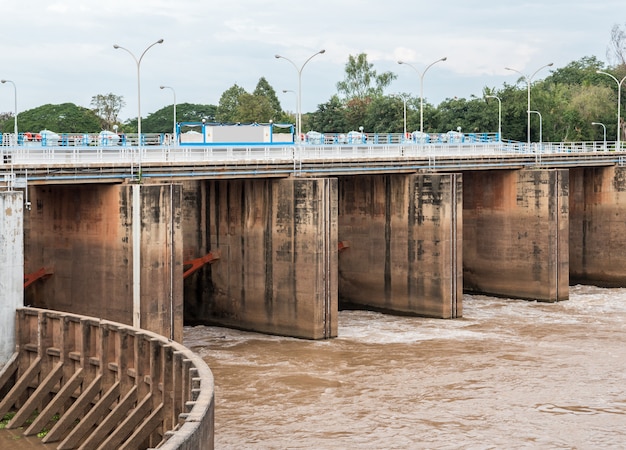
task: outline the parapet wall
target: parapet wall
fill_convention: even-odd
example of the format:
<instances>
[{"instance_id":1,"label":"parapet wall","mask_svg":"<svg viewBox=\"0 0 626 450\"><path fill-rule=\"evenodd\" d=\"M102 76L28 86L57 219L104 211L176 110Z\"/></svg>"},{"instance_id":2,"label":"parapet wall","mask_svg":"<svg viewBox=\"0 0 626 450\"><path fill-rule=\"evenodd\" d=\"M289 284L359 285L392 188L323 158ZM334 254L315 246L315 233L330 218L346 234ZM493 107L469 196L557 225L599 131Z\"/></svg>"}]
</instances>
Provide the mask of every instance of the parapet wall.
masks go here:
<instances>
[{"instance_id":1,"label":"parapet wall","mask_svg":"<svg viewBox=\"0 0 626 450\"><path fill-rule=\"evenodd\" d=\"M32 308L21 308L16 311L16 351L0 374L0 392L7 392L0 404L0 418L10 411L16 412L6 428L24 427L24 435L33 435L49 429L42 441L46 443L58 443L57 449L91 448L96 449L158 449L211 450L214 445L214 381L210 370L204 361L184 346L155 333L121 324L86 316Z\"/></svg>"}]
</instances>

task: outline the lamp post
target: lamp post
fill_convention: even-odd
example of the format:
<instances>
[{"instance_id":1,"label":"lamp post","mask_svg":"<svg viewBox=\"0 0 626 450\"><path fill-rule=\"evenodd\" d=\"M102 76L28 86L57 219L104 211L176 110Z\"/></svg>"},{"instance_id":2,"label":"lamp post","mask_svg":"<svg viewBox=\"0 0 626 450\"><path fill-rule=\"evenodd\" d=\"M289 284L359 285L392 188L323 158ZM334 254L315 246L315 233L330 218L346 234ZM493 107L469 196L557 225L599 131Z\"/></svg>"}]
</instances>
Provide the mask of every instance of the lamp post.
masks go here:
<instances>
[{"instance_id":1,"label":"lamp post","mask_svg":"<svg viewBox=\"0 0 626 450\"><path fill-rule=\"evenodd\" d=\"M176 93L173 87L161 85L160 88L161 90L165 89L169 89L172 91L173 95L173 134L174 142L177 143L176 128L177 121L176 108Z\"/></svg>"},{"instance_id":2,"label":"lamp post","mask_svg":"<svg viewBox=\"0 0 626 450\"><path fill-rule=\"evenodd\" d=\"M531 127L530 129L531 100L530 102L531 94L531 83L534 76L541 70L547 67L553 66L552 62L541 67L534 72L531 76L527 76L515 69L507 67L505 67L505 70L509 70L517 73L521 75L525 80L527 84L527 142L530 147L531 140L530 133Z\"/></svg>"},{"instance_id":3,"label":"lamp post","mask_svg":"<svg viewBox=\"0 0 626 450\"><path fill-rule=\"evenodd\" d=\"M15 83L13 81L9 80L1 79L0 83L4 84L6 83L10 83L13 85L14 93L14 131L16 143L18 142L18 127L17 118L18 114L17 107L17 91Z\"/></svg>"},{"instance_id":4,"label":"lamp post","mask_svg":"<svg viewBox=\"0 0 626 450\"><path fill-rule=\"evenodd\" d=\"M617 133L616 146L618 150L621 150L621 132L620 128L621 120L621 87L623 83L626 79L626 75L620 80L611 74L603 71L597 70L596 73L606 75L612 78L618 85L617 110Z\"/></svg>"},{"instance_id":5,"label":"lamp post","mask_svg":"<svg viewBox=\"0 0 626 450\"><path fill-rule=\"evenodd\" d=\"M439 62L447 61L447 57L443 57L433 62L424 69L424 71L420 73L413 65L403 61L398 61L398 64L403 64L408 66L412 68L416 72L420 75L420 139L423 132L423 82L424 76L429 68Z\"/></svg>"},{"instance_id":6,"label":"lamp post","mask_svg":"<svg viewBox=\"0 0 626 450\"><path fill-rule=\"evenodd\" d=\"M599 125L603 127L603 145L605 151L606 149L606 126L602 123L596 122L592 122L591 125Z\"/></svg>"},{"instance_id":7,"label":"lamp post","mask_svg":"<svg viewBox=\"0 0 626 450\"><path fill-rule=\"evenodd\" d=\"M116 44L113 45L114 49L121 49L129 53L134 60L136 64L137 72L137 88L138 102L137 106L138 110L138 137L139 159L139 171L141 174L141 96L140 73L140 65L143 58L147 51L155 45L163 43L164 39L160 39L153 43L146 48L138 58L129 50L123 47Z\"/></svg>"},{"instance_id":8,"label":"lamp post","mask_svg":"<svg viewBox=\"0 0 626 450\"><path fill-rule=\"evenodd\" d=\"M499 105L498 114L498 141L502 141L501 123L502 109L501 100L498 96L494 95L486 95L485 98L493 98L497 100Z\"/></svg>"},{"instance_id":9,"label":"lamp post","mask_svg":"<svg viewBox=\"0 0 626 450\"><path fill-rule=\"evenodd\" d=\"M539 111L529 110L528 113L534 113L538 115L539 116L540 128L540 135L539 142L541 147L542 141L542 117Z\"/></svg>"},{"instance_id":10,"label":"lamp post","mask_svg":"<svg viewBox=\"0 0 626 450\"><path fill-rule=\"evenodd\" d=\"M275 55L275 58L280 59L284 59L293 65L296 70L298 74L298 83L297 108L297 121L296 125L298 138L297 138L299 142L301 138L301 126L302 122L301 107L301 77L302 71L308 62L314 57L319 54L325 53L324 48L311 56L304 62L300 68L291 60L285 57L278 54Z\"/></svg>"}]
</instances>

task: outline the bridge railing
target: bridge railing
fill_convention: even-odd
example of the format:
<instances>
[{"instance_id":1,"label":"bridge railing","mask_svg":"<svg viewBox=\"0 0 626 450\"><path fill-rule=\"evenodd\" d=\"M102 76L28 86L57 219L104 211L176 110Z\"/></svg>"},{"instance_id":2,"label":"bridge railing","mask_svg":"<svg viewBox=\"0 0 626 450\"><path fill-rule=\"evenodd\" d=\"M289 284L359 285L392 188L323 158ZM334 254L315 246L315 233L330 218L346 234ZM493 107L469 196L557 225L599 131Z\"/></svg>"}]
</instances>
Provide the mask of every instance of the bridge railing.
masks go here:
<instances>
[{"instance_id":1,"label":"bridge railing","mask_svg":"<svg viewBox=\"0 0 626 450\"><path fill-rule=\"evenodd\" d=\"M365 143L351 144L316 144L312 143L296 144L240 144L236 145L218 144L207 146L152 145L140 146L125 145L107 146L103 145L87 146L26 146L0 147L0 167L11 164L55 166L60 165L121 164L135 166L150 162L159 163L208 162L213 163L239 161L266 162L277 161L304 161L320 159L332 160L337 159L347 160L355 158L364 159L440 156L503 155L511 154L532 155L576 153L612 152L616 150L615 142L592 141L584 142L538 143L524 143L512 141L504 141L427 143L427 144L410 141L402 143L376 143L369 137Z\"/></svg>"}]
</instances>

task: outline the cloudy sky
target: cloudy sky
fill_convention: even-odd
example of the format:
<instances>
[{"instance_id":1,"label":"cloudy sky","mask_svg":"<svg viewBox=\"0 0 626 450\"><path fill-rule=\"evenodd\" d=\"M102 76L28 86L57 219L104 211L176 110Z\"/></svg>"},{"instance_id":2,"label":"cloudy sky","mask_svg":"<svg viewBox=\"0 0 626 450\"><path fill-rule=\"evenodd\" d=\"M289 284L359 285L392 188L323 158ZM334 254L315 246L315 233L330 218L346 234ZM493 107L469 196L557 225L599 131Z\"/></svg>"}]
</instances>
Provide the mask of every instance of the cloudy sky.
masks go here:
<instances>
[{"instance_id":1,"label":"cloudy sky","mask_svg":"<svg viewBox=\"0 0 626 450\"><path fill-rule=\"evenodd\" d=\"M432 66L424 76L424 98L435 105L447 98L481 96L484 86L500 88L505 82L513 85L520 76L503 68L508 66L528 75L551 61L557 69L588 55L610 64L607 54L612 26L626 24L622 0L593 1L587 0L443 0L435 1L411 0L340 0L286 1L257 0L205 1L194 0L61 0L1 0L2 22L0 29L0 79L12 80L17 88L18 113L44 104L71 102L88 108L93 95L113 93L124 97L126 104L120 115L121 120L137 116L137 64L129 53L112 47L116 43L139 57L148 46L161 38L165 41L146 52L140 64L142 117L173 103L173 90L159 90L160 84L174 87L177 103L217 104L222 93L236 83L251 93L262 76L275 88L284 110L295 111L296 99L294 92L298 90L298 70L287 61L273 57L279 53L300 67L309 57L323 48L326 52L311 59L302 70L302 111L313 111L337 92L336 83L344 78L347 57L365 52L378 73L393 71L398 77L387 90L388 94L405 92L419 97L421 71L434 61L446 56L448 60ZM0 84L0 112L13 111L15 101L11 84ZM545 68L534 77L539 80L550 73ZM417 68L396 64L401 59Z\"/></svg>"}]
</instances>

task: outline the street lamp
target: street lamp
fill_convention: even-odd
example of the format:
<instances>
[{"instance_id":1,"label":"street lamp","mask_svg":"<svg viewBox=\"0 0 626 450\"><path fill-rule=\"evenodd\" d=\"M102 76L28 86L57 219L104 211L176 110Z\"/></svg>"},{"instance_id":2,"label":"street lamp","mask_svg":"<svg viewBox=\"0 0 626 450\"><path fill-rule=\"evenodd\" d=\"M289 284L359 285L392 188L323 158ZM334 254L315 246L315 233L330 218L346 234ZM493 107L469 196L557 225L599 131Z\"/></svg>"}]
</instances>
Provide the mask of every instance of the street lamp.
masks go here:
<instances>
[{"instance_id":1,"label":"street lamp","mask_svg":"<svg viewBox=\"0 0 626 450\"><path fill-rule=\"evenodd\" d=\"M494 95L486 95L485 98L493 98L497 100L499 105L498 120L498 141L502 141L501 123L502 109L501 100L498 96Z\"/></svg>"},{"instance_id":2,"label":"street lamp","mask_svg":"<svg viewBox=\"0 0 626 450\"><path fill-rule=\"evenodd\" d=\"M433 62L424 69L424 71L420 73L414 66L406 62L402 61L398 61L398 64L403 64L408 66L412 68L416 72L420 75L420 139L423 132L423 82L424 76L428 69L438 62L442 62L447 60L447 56L437 60Z\"/></svg>"},{"instance_id":3,"label":"street lamp","mask_svg":"<svg viewBox=\"0 0 626 450\"><path fill-rule=\"evenodd\" d=\"M528 113L534 113L538 115L539 116L540 128L539 141L541 147L542 141L542 117L539 111L533 111L529 110Z\"/></svg>"},{"instance_id":4,"label":"street lamp","mask_svg":"<svg viewBox=\"0 0 626 450\"><path fill-rule=\"evenodd\" d=\"M298 74L298 83L297 108L297 116L296 125L298 138L298 142L301 138L301 126L302 122L301 107L301 77L302 71L307 63L314 57L319 54L325 53L324 48L308 58L302 65L300 68L290 59L280 55L276 54L274 58L280 59L284 59L293 65L296 70Z\"/></svg>"},{"instance_id":5,"label":"street lamp","mask_svg":"<svg viewBox=\"0 0 626 450\"><path fill-rule=\"evenodd\" d=\"M553 66L553 63L550 63L543 66L538 69L529 77L525 75L519 71L513 68L505 67L505 70L509 70L517 73L521 75L525 80L527 84L527 140L529 147L531 141L530 132L531 128L530 127L530 122L531 104L530 100L531 92L531 83L534 76L541 70L547 67Z\"/></svg>"},{"instance_id":6,"label":"street lamp","mask_svg":"<svg viewBox=\"0 0 626 450\"><path fill-rule=\"evenodd\" d=\"M9 80L1 79L0 83L4 84L6 83L10 83L13 85L14 93L14 131L16 143L17 143L18 139L18 126L17 119L18 115L17 106L17 91L15 83L13 81Z\"/></svg>"},{"instance_id":7,"label":"street lamp","mask_svg":"<svg viewBox=\"0 0 626 450\"><path fill-rule=\"evenodd\" d=\"M176 93L173 87L161 85L160 88L161 90L165 89L169 89L172 91L173 95L173 134L174 142L177 143L176 128L177 121L176 108Z\"/></svg>"},{"instance_id":8,"label":"street lamp","mask_svg":"<svg viewBox=\"0 0 626 450\"><path fill-rule=\"evenodd\" d=\"M603 134L604 150L606 150L606 127L603 123L595 122L590 123L593 125L599 125L603 127Z\"/></svg>"},{"instance_id":9,"label":"street lamp","mask_svg":"<svg viewBox=\"0 0 626 450\"><path fill-rule=\"evenodd\" d=\"M621 132L620 128L621 118L621 87L623 83L626 79L626 75L625 77L618 81L616 77L609 73L603 71L597 70L596 73L606 75L612 78L618 85L617 110L617 133L616 146L618 150L621 150Z\"/></svg>"},{"instance_id":10,"label":"street lamp","mask_svg":"<svg viewBox=\"0 0 626 450\"><path fill-rule=\"evenodd\" d=\"M123 47L116 44L113 45L114 49L121 49L129 53L134 60L136 64L137 70L137 88L138 102L137 106L138 110L138 137L139 159L139 173L141 173L141 100L140 77L140 65L143 58L147 51L155 45L163 43L164 39L160 39L153 43L146 48L138 58L129 50Z\"/></svg>"}]
</instances>

